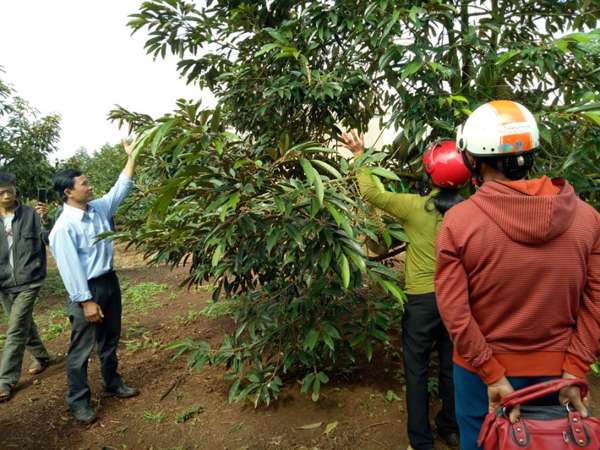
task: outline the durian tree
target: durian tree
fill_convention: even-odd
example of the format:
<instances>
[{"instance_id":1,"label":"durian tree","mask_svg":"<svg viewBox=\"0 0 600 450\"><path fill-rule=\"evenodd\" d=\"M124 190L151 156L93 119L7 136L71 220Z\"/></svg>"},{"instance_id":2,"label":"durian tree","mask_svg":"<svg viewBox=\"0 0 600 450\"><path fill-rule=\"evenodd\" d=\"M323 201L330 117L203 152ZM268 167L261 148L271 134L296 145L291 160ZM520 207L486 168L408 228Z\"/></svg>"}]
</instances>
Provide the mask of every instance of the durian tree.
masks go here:
<instances>
[{"instance_id":1,"label":"durian tree","mask_svg":"<svg viewBox=\"0 0 600 450\"><path fill-rule=\"evenodd\" d=\"M11 172L17 179L17 195L21 201L29 201L37 198L38 188L50 188L49 183L53 174L53 169L49 157L56 151L60 135L60 116L54 113L43 116L23 98L18 96L15 90L0 78L0 171ZM0 74L4 72L1 65L0 67Z\"/></svg>"},{"instance_id":2,"label":"durian tree","mask_svg":"<svg viewBox=\"0 0 600 450\"><path fill-rule=\"evenodd\" d=\"M190 271L186 284L215 283L214 302L207 313L230 314L240 327L217 346L195 337L173 344L177 356L187 353L190 366L199 371L206 364L223 364L232 383L229 400L250 399L256 404L275 398L289 373L302 374L302 392L311 391L315 400L337 365L356 361L362 354L370 361L375 347L395 328L404 296L396 273L368 257L361 244L365 236L388 247L393 239L406 240L398 223L367 211L357 194L355 170L366 170L380 189L414 192L421 177L418 157L435 138L452 136L455 126L464 121L474 108L492 99L512 98L528 106L539 119L544 143L537 160L537 172L567 176L584 199L596 204L600 122L599 32L595 29L600 11L600 1L504 1L274 0L270 1L210 0L197 5L177 0L145 1L128 26L149 32L145 50L155 58L171 53L179 59L177 70L192 83L212 90L218 101L217 109L203 109L200 101L178 100L176 110L158 119L119 108L110 117L143 133L139 146L142 165L135 207L144 209L144 219L131 219L127 231L116 236L144 250L150 262L187 266ZM342 128L365 129L376 113L382 117L380 125L401 129L393 144L349 163L334 151Z\"/></svg>"}]
</instances>

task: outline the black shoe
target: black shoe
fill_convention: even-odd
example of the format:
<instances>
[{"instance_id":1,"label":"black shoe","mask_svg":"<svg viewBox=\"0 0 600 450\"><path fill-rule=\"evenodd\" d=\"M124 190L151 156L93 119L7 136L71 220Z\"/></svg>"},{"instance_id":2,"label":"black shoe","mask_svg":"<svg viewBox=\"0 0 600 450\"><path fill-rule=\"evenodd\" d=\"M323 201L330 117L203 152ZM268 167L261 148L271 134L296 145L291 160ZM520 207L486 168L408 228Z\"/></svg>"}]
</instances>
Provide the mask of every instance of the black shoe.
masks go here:
<instances>
[{"instance_id":1,"label":"black shoe","mask_svg":"<svg viewBox=\"0 0 600 450\"><path fill-rule=\"evenodd\" d=\"M110 397L115 396L121 398L128 398L136 396L140 394L139 390L135 388L129 387L123 384L119 387L113 390L107 390L103 391L103 396Z\"/></svg>"},{"instance_id":2,"label":"black shoe","mask_svg":"<svg viewBox=\"0 0 600 450\"><path fill-rule=\"evenodd\" d=\"M93 409L88 404L80 409L76 410L72 410L72 413L76 421L85 424L89 424L96 420L97 416Z\"/></svg>"},{"instance_id":3,"label":"black shoe","mask_svg":"<svg viewBox=\"0 0 600 450\"><path fill-rule=\"evenodd\" d=\"M460 445L460 435L457 433L450 433L452 434L444 435L440 435L440 439L447 445L450 447L459 447Z\"/></svg>"}]
</instances>

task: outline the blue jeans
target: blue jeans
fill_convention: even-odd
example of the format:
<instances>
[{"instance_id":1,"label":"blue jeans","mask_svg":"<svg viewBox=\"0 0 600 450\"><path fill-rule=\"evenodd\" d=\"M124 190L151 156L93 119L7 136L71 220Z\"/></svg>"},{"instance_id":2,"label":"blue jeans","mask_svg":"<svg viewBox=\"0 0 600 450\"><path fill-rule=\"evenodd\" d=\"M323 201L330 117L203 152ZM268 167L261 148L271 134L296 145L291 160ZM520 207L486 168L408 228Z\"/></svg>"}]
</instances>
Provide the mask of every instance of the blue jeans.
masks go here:
<instances>
[{"instance_id":1,"label":"blue jeans","mask_svg":"<svg viewBox=\"0 0 600 450\"><path fill-rule=\"evenodd\" d=\"M481 449L477 445L480 430L488 412L488 404L487 387L477 373L471 372L454 363L454 375L455 393L456 415L460 431L460 450L474 450ZM507 377L513 388L517 390L539 383L559 378L557 375L546 377ZM528 405L553 405L558 404L558 392L536 400Z\"/></svg>"}]
</instances>

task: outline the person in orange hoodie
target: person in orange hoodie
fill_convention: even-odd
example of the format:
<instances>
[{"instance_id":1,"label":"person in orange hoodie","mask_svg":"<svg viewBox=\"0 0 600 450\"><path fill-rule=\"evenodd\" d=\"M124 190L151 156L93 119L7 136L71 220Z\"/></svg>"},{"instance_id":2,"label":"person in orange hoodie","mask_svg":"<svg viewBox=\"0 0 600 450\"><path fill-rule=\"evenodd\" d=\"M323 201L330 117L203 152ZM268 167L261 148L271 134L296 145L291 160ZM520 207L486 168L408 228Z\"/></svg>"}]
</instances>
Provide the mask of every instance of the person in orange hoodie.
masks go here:
<instances>
[{"instance_id":1,"label":"person in orange hoodie","mask_svg":"<svg viewBox=\"0 0 600 450\"><path fill-rule=\"evenodd\" d=\"M600 215L589 205L578 199L572 186L563 179L536 178L525 179L534 163L534 153L539 145L539 131L533 115L522 105L509 101L494 101L477 108L457 133L457 144L467 165L483 184L470 199L455 206L445 215L436 243L436 265L435 286L439 311L454 344L454 376L457 418L459 423L462 450L476 449L479 431L487 413L495 411L502 396L521 388L554 378L584 378L599 355L600 321ZM571 403L586 418L589 399L581 400L579 388L567 387L547 402ZM518 418L519 409L510 412L513 423Z\"/></svg>"}]
</instances>

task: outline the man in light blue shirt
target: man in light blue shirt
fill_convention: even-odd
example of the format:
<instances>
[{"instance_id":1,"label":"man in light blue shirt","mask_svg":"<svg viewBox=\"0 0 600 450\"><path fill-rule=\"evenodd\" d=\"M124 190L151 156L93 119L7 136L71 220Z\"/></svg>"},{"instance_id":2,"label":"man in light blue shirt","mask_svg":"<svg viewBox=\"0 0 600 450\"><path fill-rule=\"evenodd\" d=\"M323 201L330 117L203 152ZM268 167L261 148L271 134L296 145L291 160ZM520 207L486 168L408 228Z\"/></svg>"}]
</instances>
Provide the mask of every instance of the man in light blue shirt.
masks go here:
<instances>
[{"instance_id":1,"label":"man in light blue shirt","mask_svg":"<svg viewBox=\"0 0 600 450\"><path fill-rule=\"evenodd\" d=\"M110 219L129 192L133 184L134 168L133 152L138 136L129 144L123 142L128 159L125 167L116 183L107 195L95 201L93 190L86 176L79 171L70 169L56 174L53 180L53 188L64 202L64 210L50 234L50 246L62 279L69 295L67 309L72 328L71 342L67 358L67 375L68 387L66 400L76 420L83 423L90 423L97 417L90 405L91 393L87 380L88 359L97 341L103 380L102 385L104 394L125 398L140 394L137 389L126 386L117 371L118 361L116 352L121 333L121 293L114 267L114 244L105 239L97 241L95 236L111 230Z\"/></svg>"}]
</instances>

